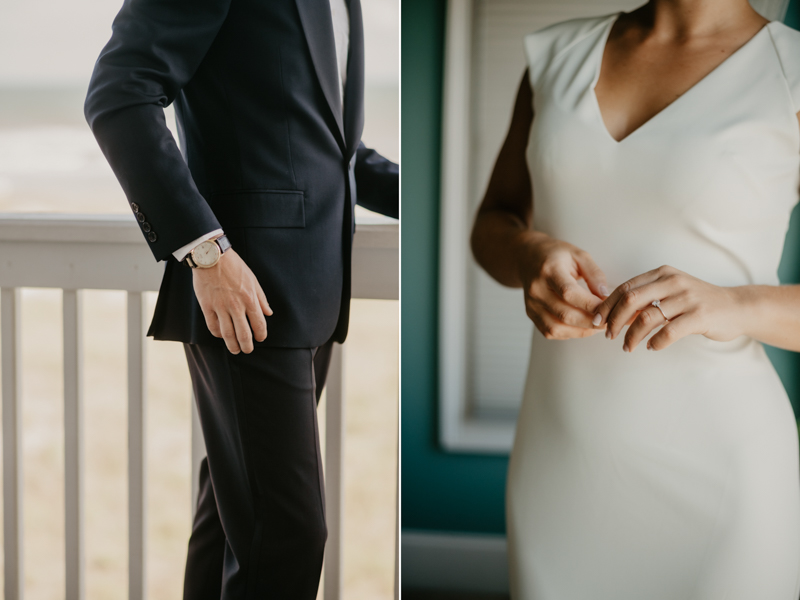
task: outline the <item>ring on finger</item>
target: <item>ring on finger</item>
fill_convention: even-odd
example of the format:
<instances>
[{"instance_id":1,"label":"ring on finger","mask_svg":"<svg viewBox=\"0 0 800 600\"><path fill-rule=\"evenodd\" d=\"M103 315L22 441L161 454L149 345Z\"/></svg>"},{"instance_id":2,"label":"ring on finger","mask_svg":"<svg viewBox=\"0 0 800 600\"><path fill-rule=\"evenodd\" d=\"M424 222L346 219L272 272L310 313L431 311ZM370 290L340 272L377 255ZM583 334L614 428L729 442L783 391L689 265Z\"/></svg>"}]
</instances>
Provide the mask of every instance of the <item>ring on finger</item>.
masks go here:
<instances>
[{"instance_id":1,"label":"ring on finger","mask_svg":"<svg viewBox=\"0 0 800 600\"><path fill-rule=\"evenodd\" d=\"M650 304L655 307L660 311L666 322L669 322L669 319L664 312L660 305L661 301L659 300L655 300Z\"/></svg>"}]
</instances>

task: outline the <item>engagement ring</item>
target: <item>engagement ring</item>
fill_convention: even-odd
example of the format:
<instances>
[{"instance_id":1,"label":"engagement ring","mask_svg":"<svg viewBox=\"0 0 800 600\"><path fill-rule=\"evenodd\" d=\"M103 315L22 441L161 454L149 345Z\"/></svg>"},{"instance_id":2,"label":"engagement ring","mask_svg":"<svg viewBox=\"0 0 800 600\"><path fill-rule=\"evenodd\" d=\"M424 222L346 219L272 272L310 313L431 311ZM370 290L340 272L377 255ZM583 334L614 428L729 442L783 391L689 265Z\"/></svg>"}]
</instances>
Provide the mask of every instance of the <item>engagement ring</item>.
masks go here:
<instances>
[{"instance_id":1,"label":"engagement ring","mask_svg":"<svg viewBox=\"0 0 800 600\"><path fill-rule=\"evenodd\" d=\"M664 318L666 322L669 322L669 319L664 312L660 305L660 300L654 300L651 304L659 310Z\"/></svg>"}]
</instances>

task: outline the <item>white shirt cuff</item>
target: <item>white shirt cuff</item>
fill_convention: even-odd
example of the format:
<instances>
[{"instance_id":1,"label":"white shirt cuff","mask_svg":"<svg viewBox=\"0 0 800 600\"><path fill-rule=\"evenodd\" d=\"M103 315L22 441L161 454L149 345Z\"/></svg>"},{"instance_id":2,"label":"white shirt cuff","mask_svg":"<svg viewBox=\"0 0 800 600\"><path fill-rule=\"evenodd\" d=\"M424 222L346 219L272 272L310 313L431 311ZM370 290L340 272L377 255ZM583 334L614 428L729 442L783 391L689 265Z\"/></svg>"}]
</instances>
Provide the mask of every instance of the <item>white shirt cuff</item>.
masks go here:
<instances>
[{"instance_id":1,"label":"white shirt cuff","mask_svg":"<svg viewBox=\"0 0 800 600\"><path fill-rule=\"evenodd\" d=\"M173 255L177 261L181 261L197 246L203 242L224 233L222 229L217 229L198 238L186 245L173 252Z\"/></svg>"}]
</instances>

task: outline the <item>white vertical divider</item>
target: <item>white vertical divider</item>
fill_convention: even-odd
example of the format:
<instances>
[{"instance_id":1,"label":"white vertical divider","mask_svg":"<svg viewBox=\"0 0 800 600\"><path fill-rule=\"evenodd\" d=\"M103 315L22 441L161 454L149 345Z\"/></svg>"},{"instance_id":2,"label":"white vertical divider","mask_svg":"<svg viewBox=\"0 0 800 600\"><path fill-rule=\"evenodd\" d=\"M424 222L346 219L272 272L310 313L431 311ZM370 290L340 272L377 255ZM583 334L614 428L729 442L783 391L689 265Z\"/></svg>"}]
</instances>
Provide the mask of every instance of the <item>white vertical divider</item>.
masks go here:
<instances>
[{"instance_id":1,"label":"white vertical divider","mask_svg":"<svg viewBox=\"0 0 800 600\"><path fill-rule=\"evenodd\" d=\"M144 327L144 300L142 292L127 292L127 353L128 375L128 483L129 569L128 594L129 600L143 600L145 596L146 582L146 464L145 428L146 424L146 385Z\"/></svg>"},{"instance_id":2,"label":"white vertical divider","mask_svg":"<svg viewBox=\"0 0 800 600\"><path fill-rule=\"evenodd\" d=\"M22 493L22 481L20 365L19 354L21 350L20 303L20 291L15 288L3 288L0 292L0 344L2 352L3 485L4 503L3 517L4 529L4 600L22 600L24 579L22 521L23 514Z\"/></svg>"},{"instance_id":3,"label":"white vertical divider","mask_svg":"<svg viewBox=\"0 0 800 600\"><path fill-rule=\"evenodd\" d=\"M63 325L64 425L65 455L65 579L67 600L83 600L85 591L84 499L84 439L83 392L82 291L64 289L62 297Z\"/></svg>"},{"instance_id":4,"label":"white vertical divider","mask_svg":"<svg viewBox=\"0 0 800 600\"><path fill-rule=\"evenodd\" d=\"M345 420L344 357L344 347L334 343L326 386L326 455L325 459L326 499L326 519L328 534L325 556L324 579L324 600L339 600L342 596L343 552L344 479L343 474L344 456Z\"/></svg>"}]
</instances>

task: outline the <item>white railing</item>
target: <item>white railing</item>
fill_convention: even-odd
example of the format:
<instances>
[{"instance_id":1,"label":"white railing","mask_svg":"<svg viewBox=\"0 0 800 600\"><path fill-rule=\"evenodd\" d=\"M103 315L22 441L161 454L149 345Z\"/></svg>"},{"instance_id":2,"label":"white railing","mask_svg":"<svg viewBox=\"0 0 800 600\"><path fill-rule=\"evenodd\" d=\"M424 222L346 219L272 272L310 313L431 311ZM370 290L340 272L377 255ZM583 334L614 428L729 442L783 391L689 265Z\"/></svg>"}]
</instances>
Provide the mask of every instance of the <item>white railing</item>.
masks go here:
<instances>
[{"instance_id":1,"label":"white railing","mask_svg":"<svg viewBox=\"0 0 800 600\"><path fill-rule=\"evenodd\" d=\"M83 493L83 429L81 289L127 290L129 600L142 600L145 595L146 506L145 437L146 412L144 337L145 316L143 294L159 288L162 269L153 259L136 223L128 216L104 215L40 215L0 214L0 348L2 355L3 500L5 600L21 600L23 596L22 472L20 384L20 287L62 288L63 296L65 472L65 544L67 600L83 600L85 588ZM324 600L340 600L342 585L343 455L345 398L343 386L343 347L335 346L326 389L326 511L328 531L324 577ZM398 224L388 219L359 220L353 254L352 294L354 298L395 299L399 297ZM192 439L193 497L196 497L197 467L205 451L196 416L192 417ZM395 597L399 594L396 576Z\"/></svg>"}]
</instances>

